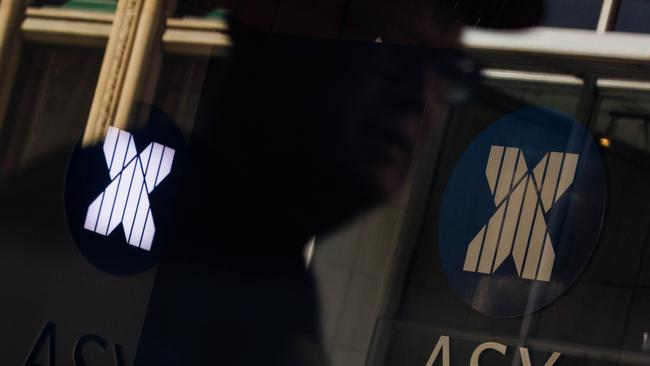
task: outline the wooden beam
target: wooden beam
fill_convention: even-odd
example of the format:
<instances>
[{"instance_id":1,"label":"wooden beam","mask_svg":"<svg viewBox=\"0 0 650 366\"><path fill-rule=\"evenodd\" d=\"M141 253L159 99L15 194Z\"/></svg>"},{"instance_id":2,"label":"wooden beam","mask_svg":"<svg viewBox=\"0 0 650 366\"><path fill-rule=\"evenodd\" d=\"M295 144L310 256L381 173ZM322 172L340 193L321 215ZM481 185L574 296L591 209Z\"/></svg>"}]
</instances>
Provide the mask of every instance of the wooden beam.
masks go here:
<instances>
[{"instance_id":1,"label":"wooden beam","mask_svg":"<svg viewBox=\"0 0 650 366\"><path fill-rule=\"evenodd\" d=\"M109 37L114 16L110 13L73 10L62 8L30 8L26 12L26 17L21 26L23 37L26 41L70 45L97 47L105 47Z\"/></svg>"}]
</instances>

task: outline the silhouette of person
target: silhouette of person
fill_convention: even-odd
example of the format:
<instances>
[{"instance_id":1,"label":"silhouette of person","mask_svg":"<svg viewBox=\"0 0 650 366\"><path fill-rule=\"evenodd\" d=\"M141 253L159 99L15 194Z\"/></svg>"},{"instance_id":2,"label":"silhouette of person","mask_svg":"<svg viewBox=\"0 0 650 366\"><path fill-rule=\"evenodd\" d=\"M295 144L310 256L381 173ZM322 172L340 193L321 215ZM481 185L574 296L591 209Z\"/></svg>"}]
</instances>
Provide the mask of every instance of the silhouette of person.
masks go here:
<instances>
[{"instance_id":1,"label":"silhouette of person","mask_svg":"<svg viewBox=\"0 0 650 366\"><path fill-rule=\"evenodd\" d=\"M406 178L417 144L427 132L433 119L422 119L425 107L434 116L436 105L459 97L469 83L476 79L477 67L458 50L462 23L514 28L532 24L539 20L541 3L491 1L442 1L366 4L368 10L362 21L347 23L351 40L300 36L310 33L310 23L288 35L266 30L265 15L254 10L266 8L254 2L234 2L230 25L233 46L223 83L215 83L220 74L217 66L207 74L202 107L194 128L185 190L179 199L176 239L159 269L136 363L142 365L213 364L236 365L326 365L320 342L318 305L311 273L304 267L303 246L313 234L326 232L397 192Z\"/></svg>"},{"instance_id":2,"label":"silhouette of person","mask_svg":"<svg viewBox=\"0 0 650 366\"><path fill-rule=\"evenodd\" d=\"M320 2L321 8L295 4L310 14L306 21L297 11L297 26L281 33L273 31L274 2L240 0L230 3L229 29L233 45L226 65L215 61L208 69L176 201L165 247L157 272L136 357L135 365L327 365L321 346L318 301L311 272L304 266L303 247L311 236L327 232L398 192L406 179L417 145L423 142L434 119L423 115L434 116L438 104L457 100L477 77L478 67L458 49L463 24L515 29L537 23L541 13L541 1L473 0L440 0L400 2L355 0L345 3L333 36L313 36L332 20L321 15L336 2ZM59 199L41 186L58 186L64 177L66 154L52 155L1 189L4 205L2 234L10 237L26 225L41 229L30 233L37 236L47 232L46 227L62 221L57 211L40 207L60 207ZM186 0L180 5L213 6L210 0Z\"/></svg>"}]
</instances>

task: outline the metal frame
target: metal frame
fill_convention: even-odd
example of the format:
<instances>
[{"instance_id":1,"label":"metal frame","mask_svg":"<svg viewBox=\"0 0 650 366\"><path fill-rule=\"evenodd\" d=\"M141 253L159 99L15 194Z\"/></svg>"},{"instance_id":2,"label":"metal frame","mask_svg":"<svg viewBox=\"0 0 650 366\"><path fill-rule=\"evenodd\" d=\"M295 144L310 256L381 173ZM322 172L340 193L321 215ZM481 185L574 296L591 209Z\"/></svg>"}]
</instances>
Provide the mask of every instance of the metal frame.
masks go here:
<instances>
[{"instance_id":1,"label":"metal frame","mask_svg":"<svg viewBox=\"0 0 650 366\"><path fill-rule=\"evenodd\" d=\"M604 33L610 30L614 26L615 18L619 3L619 0L604 0L603 3L599 20L596 31L599 33Z\"/></svg>"},{"instance_id":2,"label":"metal frame","mask_svg":"<svg viewBox=\"0 0 650 366\"><path fill-rule=\"evenodd\" d=\"M492 50L500 52L515 52L533 54L544 54L561 56L584 60L601 59L609 61L635 61L646 62L650 61L650 35L614 32L600 33L584 30L539 27L528 31L513 33L498 32L485 30L467 29L464 33L462 41L467 48L474 50Z\"/></svg>"}]
</instances>

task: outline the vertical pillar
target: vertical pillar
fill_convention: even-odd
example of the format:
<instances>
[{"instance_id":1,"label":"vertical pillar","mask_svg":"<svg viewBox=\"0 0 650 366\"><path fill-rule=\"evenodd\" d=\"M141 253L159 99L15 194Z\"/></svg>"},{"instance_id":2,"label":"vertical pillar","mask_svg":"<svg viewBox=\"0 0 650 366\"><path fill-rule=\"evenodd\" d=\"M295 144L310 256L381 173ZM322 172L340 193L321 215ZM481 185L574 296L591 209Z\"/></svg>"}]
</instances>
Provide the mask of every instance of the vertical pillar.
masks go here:
<instances>
[{"instance_id":1,"label":"vertical pillar","mask_svg":"<svg viewBox=\"0 0 650 366\"><path fill-rule=\"evenodd\" d=\"M594 109L595 107L598 95L598 79L593 76L585 76L583 79L583 84L575 116L578 121L582 123L587 127L591 126L593 122Z\"/></svg>"},{"instance_id":2,"label":"vertical pillar","mask_svg":"<svg viewBox=\"0 0 650 366\"><path fill-rule=\"evenodd\" d=\"M109 38L94 97L84 135L83 144L91 144L104 137L108 126L112 125L123 129L129 127L129 116L133 104L140 101L151 102L160 69L161 57L160 44L166 17L175 4L175 0L122 0L118 2L112 29Z\"/></svg>"},{"instance_id":3,"label":"vertical pillar","mask_svg":"<svg viewBox=\"0 0 650 366\"><path fill-rule=\"evenodd\" d=\"M617 10L619 4L619 0L604 0L602 5L601 12L597 26L597 33L602 34L610 30L613 26L615 21Z\"/></svg>"},{"instance_id":4,"label":"vertical pillar","mask_svg":"<svg viewBox=\"0 0 650 366\"><path fill-rule=\"evenodd\" d=\"M0 0L0 80L2 80L2 86L0 89L0 132L4 125L7 106L13 87L13 83L20 56L21 49L20 44L19 29L21 21L23 17L27 2L23 0Z\"/></svg>"}]
</instances>

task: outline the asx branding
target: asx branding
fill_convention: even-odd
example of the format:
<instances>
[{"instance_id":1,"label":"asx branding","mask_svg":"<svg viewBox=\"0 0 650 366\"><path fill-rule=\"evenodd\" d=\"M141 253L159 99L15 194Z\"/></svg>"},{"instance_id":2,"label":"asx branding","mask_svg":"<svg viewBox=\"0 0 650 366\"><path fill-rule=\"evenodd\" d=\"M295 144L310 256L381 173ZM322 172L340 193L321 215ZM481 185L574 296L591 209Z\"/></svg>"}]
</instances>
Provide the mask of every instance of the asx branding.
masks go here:
<instances>
[{"instance_id":1,"label":"asx branding","mask_svg":"<svg viewBox=\"0 0 650 366\"><path fill-rule=\"evenodd\" d=\"M101 361L109 361L116 366L125 366L124 348L118 344L114 344L111 348L107 340L95 334L89 334L81 335L76 341L72 349L72 353L64 352L66 353L58 352L56 339L57 333L57 324L48 320L44 325L37 337L32 347L29 351L24 362L24 366L42 366L42 361L46 361L46 365L54 366L58 363L66 365L83 366L97 364ZM92 358L83 357L87 348L95 348L91 354L96 357ZM68 357L71 355L71 359L63 359L62 357ZM102 352L95 352L100 349ZM101 362L102 365L107 363Z\"/></svg>"},{"instance_id":2,"label":"asx branding","mask_svg":"<svg viewBox=\"0 0 650 366\"><path fill-rule=\"evenodd\" d=\"M555 152L547 153L533 170L529 173L522 151L518 148L499 146L491 146L486 169L487 180L497 209L488 222L472 240L469 245L463 269L469 272L478 272L486 274L493 274L508 257L512 255L519 277L549 282L555 260L555 254L544 216L572 183L579 156L578 154Z\"/></svg>"},{"instance_id":3,"label":"asx branding","mask_svg":"<svg viewBox=\"0 0 650 366\"><path fill-rule=\"evenodd\" d=\"M598 147L583 126L569 116L547 108L526 108L502 117L481 133L461 156L447 184L442 200L438 230L438 246L444 270L451 285L467 304L484 314L499 317L515 317L531 313L550 303L572 284L587 263L596 244L603 218L606 184L604 165Z\"/></svg>"},{"instance_id":4,"label":"asx branding","mask_svg":"<svg viewBox=\"0 0 650 366\"><path fill-rule=\"evenodd\" d=\"M185 153L185 139L172 120L159 110L151 109L146 123L132 123L140 128L128 131L109 126L106 131L104 140L94 144L78 144L70 159L66 181L65 201L68 226L80 251L96 268L113 275L134 275L145 271L156 265L174 227L174 202L179 192Z\"/></svg>"},{"instance_id":5,"label":"asx branding","mask_svg":"<svg viewBox=\"0 0 650 366\"><path fill-rule=\"evenodd\" d=\"M88 208L83 228L107 236L121 223L123 228L125 239L129 244L147 251L150 251L155 231L155 227L148 196L165 178L171 171L175 150L154 142L151 143L137 156L132 134L109 126L103 145L103 153L111 181L105 189L93 201Z\"/></svg>"},{"instance_id":6,"label":"asx branding","mask_svg":"<svg viewBox=\"0 0 650 366\"><path fill-rule=\"evenodd\" d=\"M448 366L452 365L450 355L450 340L449 336L441 335L425 366L433 366L436 361L441 359L443 363L435 363L444 366ZM480 361L484 353L489 352L495 352L506 357L507 353L507 346L503 344L495 342L486 342L477 346L473 351L469 362L469 366L480 366ZM531 361L529 349L525 347L519 347L519 356L522 366L534 366ZM554 366L561 356L559 352L553 352L546 361L543 366ZM456 361L453 365L457 365L461 364Z\"/></svg>"}]
</instances>

